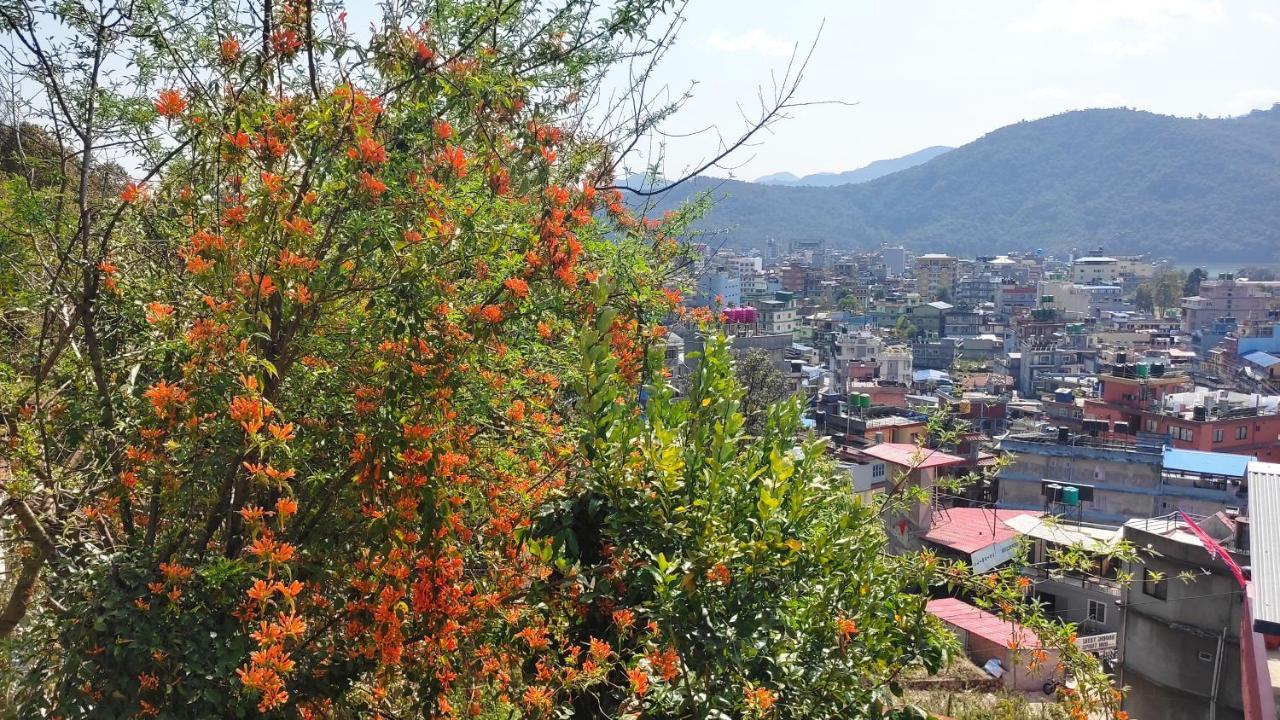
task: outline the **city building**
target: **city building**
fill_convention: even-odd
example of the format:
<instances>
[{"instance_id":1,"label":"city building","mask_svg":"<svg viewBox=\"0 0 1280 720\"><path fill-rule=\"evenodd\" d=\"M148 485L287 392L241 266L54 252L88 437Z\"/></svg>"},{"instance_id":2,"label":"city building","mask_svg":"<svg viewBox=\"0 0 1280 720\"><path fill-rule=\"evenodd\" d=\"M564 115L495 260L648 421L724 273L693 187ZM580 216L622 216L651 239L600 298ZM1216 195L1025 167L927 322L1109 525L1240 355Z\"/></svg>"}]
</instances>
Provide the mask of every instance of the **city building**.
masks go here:
<instances>
[{"instance_id":1,"label":"city building","mask_svg":"<svg viewBox=\"0 0 1280 720\"><path fill-rule=\"evenodd\" d=\"M997 489L998 507L1016 509L1055 510L1081 522L1120 524L1131 518L1157 517L1179 510L1206 515L1225 510L1237 511L1248 503L1247 468L1252 456L1180 450L1161 446L1158 437L1135 443L1122 438L1076 434L1062 428L1056 434L1027 433L1011 435L999 440L999 450L1013 454L1014 462L999 473ZM1076 487L1079 500L1068 507L1061 503L1063 488Z\"/></svg>"},{"instance_id":2,"label":"city building","mask_svg":"<svg viewBox=\"0 0 1280 720\"><path fill-rule=\"evenodd\" d=\"M774 293L773 298L757 303L762 329L765 334L781 334L792 335L799 325L797 306L793 293L782 291Z\"/></svg>"},{"instance_id":3,"label":"city building","mask_svg":"<svg viewBox=\"0 0 1280 720\"><path fill-rule=\"evenodd\" d=\"M1121 623L1118 640L1120 659L1116 682L1129 688L1122 707L1134 717L1174 720L1244 720L1245 698L1241 658L1242 590L1223 558L1212 555L1182 516L1175 514L1149 518L1136 518L1123 523L1123 539L1143 550L1137 559L1126 563L1125 572L1133 581L1123 584L1119 608ZM1246 521L1224 513L1214 516L1192 516L1203 531L1221 545L1237 565L1249 566Z\"/></svg>"},{"instance_id":4,"label":"city building","mask_svg":"<svg viewBox=\"0 0 1280 720\"><path fill-rule=\"evenodd\" d=\"M1121 262L1117 258L1105 256L1085 256L1073 261L1071 269L1071 279L1073 283L1088 285L1112 285L1120 283L1122 272Z\"/></svg>"},{"instance_id":5,"label":"city building","mask_svg":"<svg viewBox=\"0 0 1280 720\"><path fill-rule=\"evenodd\" d=\"M916 281L916 290L923 296L931 298L950 297L955 283L958 265L958 259L950 255L930 253L916 257L914 261L914 273Z\"/></svg>"},{"instance_id":6,"label":"city building","mask_svg":"<svg viewBox=\"0 0 1280 720\"><path fill-rule=\"evenodd\" d=\"M1266 320L1272 300L1270 286L1229 277L1202 281L1197 295L1183 298L1181 306L1182 330L1187 333L1194 333L1210 327L1221 318L1231 318L1237 323Z\"/></svg>"},{"instance_id":7,"label":"city building","mask_svg":"<svg viewBox=\"0 0 1280 720\"><path fill-rule=\"evenodd\" d=\"M911 383L913 368L913 353L910 347L903 345L891 345L880 350L878 357L878 377L881 382L896 383L906 385Z\"/></svg>"}]
</instances>

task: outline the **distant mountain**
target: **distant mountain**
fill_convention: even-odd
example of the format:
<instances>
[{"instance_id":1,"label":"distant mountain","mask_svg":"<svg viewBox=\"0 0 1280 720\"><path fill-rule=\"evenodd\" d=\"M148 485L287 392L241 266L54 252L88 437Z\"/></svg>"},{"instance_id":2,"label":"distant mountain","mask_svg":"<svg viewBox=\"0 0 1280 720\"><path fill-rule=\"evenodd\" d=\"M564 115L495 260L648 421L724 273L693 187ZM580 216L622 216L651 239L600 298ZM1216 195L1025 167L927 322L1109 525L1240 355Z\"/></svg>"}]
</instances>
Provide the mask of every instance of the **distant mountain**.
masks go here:
<instances>
[{"instance_id":1,"label":"distant mountain","mask_svg":"<svg viewBox=\"0 0 1280 720\"><path fill-rule=\"evenodd\" d=\"M878 160L856 170L835 173L827 172L813 174L800 177L788 172L777 173L758 178L756 184L799 186L814 186L823 187L866 182L925 163L940 155L953 149L946 146L934 146L897 158Z\"/></svg>"},{"instance_id":2,"label":"distant mountain","mask_svg":"<svg viewBox=\"0 0 1280 720\"><path fill-rule=\"evenodd\" d=\"M820 187L762 185L714 178L697 178L676 188L661 200L668 206L696 193L709 193L716 202L697 227L718 234L707 241L761 249L767 240L826 239L833 246L871 246L887 240L913 248L973 255L1008 250L1090 248L1101 246L1109 253L1153 253L1185 260L1280 262L1280 106L1235 118L1190 120L1125 109L1083 110L1007 126L920 165L861 184Z\"/></svg>"}]
</instances>

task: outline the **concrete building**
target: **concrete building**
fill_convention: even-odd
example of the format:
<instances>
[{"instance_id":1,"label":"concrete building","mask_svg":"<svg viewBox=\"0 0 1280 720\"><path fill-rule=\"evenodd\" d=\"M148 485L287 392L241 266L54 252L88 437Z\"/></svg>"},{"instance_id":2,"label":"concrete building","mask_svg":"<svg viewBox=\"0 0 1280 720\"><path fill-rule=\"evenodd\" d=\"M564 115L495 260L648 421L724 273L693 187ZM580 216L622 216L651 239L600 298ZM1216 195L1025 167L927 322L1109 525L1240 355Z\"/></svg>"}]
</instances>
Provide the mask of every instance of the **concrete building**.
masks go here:
<instances>
[{"instance_id":1,"label":"concrete building","mask_svg":"<svg viewBox=\"0 0 1280 720\"><path fill-rule=\"evenodd\" d=\"M740 274L737 268L719 265L706 268L697 278L697 293L694 300L694 306L711 307L728 307L740 305L742 301Z\"/></svg>"},{"instance_id":2,"label":"concrete building","mask_svg":"<svg viewBox=\"0 0 1280 720\"><path fill-rule=\"evenodd\" d=\"M913 356L911 347L901 345L896 345L883 348L878 355L878 376L881 381L909 385L912 379L913 365Z\"/></svg>"},{"instance_id":3,"label":"concrete building","mask_svg":"<svg viewBox=\"0 0 1280 720\"><path fill-rule=\"evenodd\" d=\"M885 268L887 277L900 277L904 275L906 270L906 262L907 254L905 248L899 246L897 247L882 247L880 251L881 258Z\"/></svg>"},{"instance_id":4,"label":"concrete building","mask_svg":"<svg viewBox=\"0 0 1280 720\"><path fill-rule=\"evenodd\" d=\"M955 338L940 338L936 339L917 339L912 342L911 347L914 369L950 370L961 354L962 346L962 340Z\"/></svg>"},{"instance_id":5,"label":"concrete building","mask_svg":"<svg viewBox=\"0 0 1280 720\"><path fill-rule=\"evenodd\" d=\"M1073 283L1088 285L1108 285L1119 284L1122 272L1121 262L1117 258L1105 256L1087 256L1073 260L1071 279Z\"/></svg>"},{"instance_id":6,"label":"concrete building","mask_svg":"<svg viewBox=\"0 0 1280 720\"><path fill-rule=\"evenodd\" d=\"M763 332L767 334L782 334L791 335L797 328L799 324L797 304L792 293L783 291L776 292L773 298L757 303Z\"/></svg>"},{"instance_id":7,"label":"concrete building","mask_svg":"<svg viewBox=\"0 0 1280 720\"><path fill-rule=\"evenodd\" d=\"M1137 561L1126 563L1126 573L1134 579L1123 587L1120 608L1122 617L1119 635L1120 664L1116 682L1129 687L1122 707L1134 717L1168 720L1243 720L1245 716L1241 657L1242 591L1223 560L1212 556L1189 526L1176 514L1156 518L1130 520L1123 525L1123 538L1137 547L1148 549ZM1236 564L1249 566L1242 519L1223 516L1196 519L1203 531L1226 548Z\"/></svg>"},{"instance_id":8,"label":"concrete building","mask_svg":"<svg viewBox=\"0 0 1280 720\"><path fill-rule=\"evenodd\" d=\"M1253 457L1218 453L1203 453L1161 447L1158 438L1139 444L1066 432L1060 435L1020 434L1001 439L999 449L1014 454L1014 463L999 473L997 495L999 507L1014 509L1053 510L1086 523L1120 524L1131 518L1150 518L1181 510L1192 513L1210 514L1229 509L1237 510L1247 503L1247 466ZM1060 487L1078 487L1082 499L1069 509L1060 504Z\"/></svg>"},{"instance_id":9,"label":"concrete building","mask_svg":"<svg viewBox=\"0 0 1280 720\"><path fill-rule=\"evenodd\" d=\"M1183 332L1192 333L1202 331L1221 318L1233 318L1238 323L1266 320L1272 300L1270 286L1232 278L1224 278L1217 280L1205 280L1200 285L1198 295L1184 298L1181 304L1182 326Z\"/></svg>"},{"instance_id":10,"label":"concrete building","mask_svg":"<svg viewBox=\"0 0 1280 720\"><path fill-rule=\"evenodd\" d=\"M998 276L988 272L971 277L957 279L952 299L957 304L975 306L988 302L995 303L1003 280Z\"/></svg>"},{"instance_id":11,"label":"concrete building","mask_svg":"<svg viewBox=\"0 0 1280 720\"><path fill-rule=\"evenodd\" d=\"M916 291L926 298L937 298L944 295L950 297L954 288L959 260L951 255L930 253L916 257L914 261L914 273L916 281Z\"/></svg>"}]
</instances>

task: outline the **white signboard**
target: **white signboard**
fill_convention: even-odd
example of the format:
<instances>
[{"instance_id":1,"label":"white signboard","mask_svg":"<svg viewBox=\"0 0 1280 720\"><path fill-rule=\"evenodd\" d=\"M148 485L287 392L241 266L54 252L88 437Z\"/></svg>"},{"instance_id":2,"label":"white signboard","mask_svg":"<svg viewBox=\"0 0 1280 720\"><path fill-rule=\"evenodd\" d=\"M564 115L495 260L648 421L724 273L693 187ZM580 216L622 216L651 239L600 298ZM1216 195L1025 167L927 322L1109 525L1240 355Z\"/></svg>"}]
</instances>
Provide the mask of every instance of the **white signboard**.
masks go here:
<instances>
[{"instance_id":1,"label":"white signboard","mask_svg":"<svg viewBox=\"0 0 1280 720\"><path fill-rule=\"evenodd\" d=\"M1011 559L1017 544L1017 538L1009 538L976 551L971 554L971 564L973 572L984 573L1006 562Z\"/></svg>"},{"instance_id":2,"label":"white signboard","mask_svg":"<svg viewBox=\"0 0 1280 720\"><path fill-rule=\"evenodd\" d=\"M1079 649L1085 652L1098 652L1106 650L1114 650L1117 646L1117 633L1113 632L1089 636L1078 637L1075 643Z\"/></svg>"}]
</instances>

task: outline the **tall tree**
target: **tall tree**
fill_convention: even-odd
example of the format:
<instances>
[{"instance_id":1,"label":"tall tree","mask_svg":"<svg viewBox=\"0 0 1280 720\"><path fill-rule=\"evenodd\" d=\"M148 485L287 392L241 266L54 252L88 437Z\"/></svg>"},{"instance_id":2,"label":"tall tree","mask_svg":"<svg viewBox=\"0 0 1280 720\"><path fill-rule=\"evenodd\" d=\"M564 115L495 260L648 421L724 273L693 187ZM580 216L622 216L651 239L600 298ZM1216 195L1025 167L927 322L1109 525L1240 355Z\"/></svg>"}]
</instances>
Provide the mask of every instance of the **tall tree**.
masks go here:
<instances>
[{"instance_id":1,"label":"tall tree","mask_svg":"<svg viewBox=\"0 0 1280 720\"><path fill-rule=\"evenodd\" d=\"M769 409L787 396L786 379L768 352L757 348L753 348L735 358L735 368L737 380L743 392L740 409L745 419L745 429L749 433L758 435L763 432Z\"/></svg>"}]
</instances>

